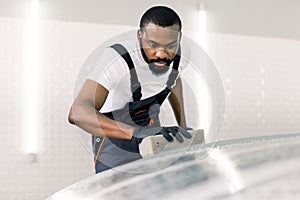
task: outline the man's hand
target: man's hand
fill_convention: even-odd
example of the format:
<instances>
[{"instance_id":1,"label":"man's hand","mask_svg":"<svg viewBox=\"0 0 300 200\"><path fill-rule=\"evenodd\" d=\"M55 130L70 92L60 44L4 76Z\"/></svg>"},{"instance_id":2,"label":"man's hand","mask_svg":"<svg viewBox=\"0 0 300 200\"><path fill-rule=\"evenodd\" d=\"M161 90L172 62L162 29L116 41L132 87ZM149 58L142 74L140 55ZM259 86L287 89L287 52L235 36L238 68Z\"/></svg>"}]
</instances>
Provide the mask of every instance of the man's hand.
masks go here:
<instances>
[{"instance_id":1,"label":"man's hand","mask_svg":"<svg viewBox=\"0 0 300 200\"><path fill-rule=\"evenodd\" d=\"M180 142L182 143L183 141L182 135L187 138L191 138L191 134L187 131L189 130L193 130L190 128L185 128L178 126L174 126L170 127L137 127L134 132L132 137L131 140L132 143L141 143L144 138L150 136L161 134L170 142L173 141L173 136Z\"/></svg>"}]
</instances>

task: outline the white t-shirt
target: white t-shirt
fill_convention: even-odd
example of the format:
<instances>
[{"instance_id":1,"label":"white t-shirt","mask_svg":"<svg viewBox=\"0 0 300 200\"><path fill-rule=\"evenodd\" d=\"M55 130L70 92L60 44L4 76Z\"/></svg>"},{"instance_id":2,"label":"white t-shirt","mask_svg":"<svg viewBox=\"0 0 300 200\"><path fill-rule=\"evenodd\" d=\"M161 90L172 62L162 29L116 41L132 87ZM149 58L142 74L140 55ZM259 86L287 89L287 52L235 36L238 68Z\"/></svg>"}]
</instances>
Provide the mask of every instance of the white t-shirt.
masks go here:
<instances>
[{"instance_id":1,"label":"white t-shirt","mask_svg":"<svg viewBox=\"0 0 300 200\"><path fill-rule=\"evenodd\" d=\"M110 112L124 107L126 103L132 101L132 96L130 80L130 75L128 66L124 59L112 48L106 48L97 63L94 70L90 74L87 78L97 82L108 90L109 92L108 96L100 112ZM129 53L134 64L141 87L142 99L144 99L155 95L164 89L168 80L169 75L172 69L172 63L167 73L160 75L156 75L150 70L148 65L143 58L141 52L138 42L128 41L118 43L125 47ZM180 72L181 65L180 63L178 70Z\"/></svg>"}]
</instances>

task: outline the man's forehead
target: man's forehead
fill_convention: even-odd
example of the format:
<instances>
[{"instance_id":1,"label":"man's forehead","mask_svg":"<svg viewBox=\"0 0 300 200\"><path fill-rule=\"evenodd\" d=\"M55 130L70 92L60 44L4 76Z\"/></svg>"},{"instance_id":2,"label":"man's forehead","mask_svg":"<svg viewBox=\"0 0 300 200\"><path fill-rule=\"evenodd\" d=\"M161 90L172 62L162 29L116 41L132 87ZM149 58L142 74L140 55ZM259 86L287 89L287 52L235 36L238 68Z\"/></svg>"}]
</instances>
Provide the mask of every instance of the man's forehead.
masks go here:
<instances>
[{"instance_id":1,"label":"man's forehead","mask_svg":"<svg viewBox=\"0 0 300 200\"><path fill-rule=\"evenodd\" d=\"M167 30L172 31L179 32L179 28L180 28L178 24L173 24L175 25L165 27L157 25L151 22L147 24L144 26L144 29L155 29L155 28L163 30Z\"/></svg>"},{"instance_id":2,"label":"man's forehead","mask_svg":"<svg viewBox=\"0 0 300 200\"><path fill-rule=\"evenodd\" d=\"M175 25L167 27L163 27L158 25L152 24L154 23L149 23L143 28L144 36L148 38L146 39L161 40L174 40L179 39L180 34L179 29L179 25Z\"/></svg>"}]
</instances>

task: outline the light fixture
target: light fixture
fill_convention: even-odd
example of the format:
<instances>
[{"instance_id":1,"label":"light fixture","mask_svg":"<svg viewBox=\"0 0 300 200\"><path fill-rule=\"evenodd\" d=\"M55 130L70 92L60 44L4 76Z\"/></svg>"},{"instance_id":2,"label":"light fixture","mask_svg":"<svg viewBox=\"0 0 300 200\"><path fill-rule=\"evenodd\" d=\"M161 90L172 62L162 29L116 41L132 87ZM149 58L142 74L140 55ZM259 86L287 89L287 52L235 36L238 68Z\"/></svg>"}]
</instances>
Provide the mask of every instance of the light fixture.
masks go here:
<instances>
[{"instance_id":1,"label":"light fixture","mask_svg":"<svg viewBox=\"0 0 300 200\"><path fill-rule=\"evenodd\" d=\"M39 49L39 0L30 0L30 17L28 21L28 34L26 38L27 43L25 55L26 56L25 61L26 63L23 69L23 79L22 118L22 123L23 149L26 153L33 154L37 153L38 145L38 115L38 107L39 103L38 98L38 89L39 81L38 83L39 71L38 67Z\"/></svg>"},{"instance_id":2,"label":"light fixture","mask_svg":"<svg viewBox=\"0 0 300 200\"><path fill-rule=\"evenodd\" d=\"M206 85L198 81L198 83L196 83L199 87L202 95L201 100L199 103L201 110L199 118L200 118L200 127L203 128L204 132L205 132L205 136L207 136L209 130L210 124L210 108L209 99L210 99L209 95L209 91L207 91ZM207 52L207 30L206 25L207 27L206 16L206 11L204 6L201 2L198 5L198 42L203 51Z\"/></svg>"},{"instance_id":3,"label":"light fixture","mask_svg":"<svg viewBox=\"0 0 300 200\"><path fill-rule=\"evenodd\" d=\"M201 2L198 6L198 21L199 39L199 43L202 48L206 51L207 49L207 26L206 15L206 11L204 6Z\"/></svg>"}]
</instances>

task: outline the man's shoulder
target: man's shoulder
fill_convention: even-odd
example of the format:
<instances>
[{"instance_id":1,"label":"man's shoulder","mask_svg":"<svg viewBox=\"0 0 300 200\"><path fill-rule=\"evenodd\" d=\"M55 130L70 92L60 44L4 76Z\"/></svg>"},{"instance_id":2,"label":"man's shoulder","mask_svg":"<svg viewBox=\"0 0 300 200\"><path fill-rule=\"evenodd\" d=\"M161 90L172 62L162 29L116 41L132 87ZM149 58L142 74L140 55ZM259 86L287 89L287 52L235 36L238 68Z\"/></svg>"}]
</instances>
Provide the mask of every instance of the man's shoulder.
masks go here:
<instances>
[{"instance_id":1,"label":"man's shoulder","mask_svg":"<svg viewBox=\"0 0 300 200\"><path fill-rule=\"evenodd\" d=\"M126 48L127 51L129 52L133 51L137 49L137 45L136 41L128 40L124 41L115 42L114 44L111 45L111 46L115 44L119 44Z\"/></svg>"},{"instance_id":2,"label":"man's shoulder","mask_svg":"<svg viewBox=\"0 0 300 200\"><path fill-rule=\"evenodd\" d=\"M139 45L137 41L129 40L127 41L123 41L115 43L112 45L117 44L119 44L123 46L129 54L131 58L135 64L137 66L138 66L142 63L141 60L142 59L140 54L140 50L138 49L140 49ZM113 51L116 53L117 53L114 49Z\"/></svg>"},{"instance_id":3,"label":"man's shoulder","mask_svg":"<svg viewBox=\"0 0 300 200\"><path fill-rule=\"evenodd\" d=\"M120 60L120 53L119 53L113 48L112 47L113 45L118 44L123 45L121 46L125 47L126 51L130 53L130 55L134 57L132 54L133 53L137 51L135 51L137 48L137 43L134 41L129 41L124 40L126 41L120 41L109 44L104 50L99 58L97 63L96 65L100 64L103 65L111 65L115 63L116 63L117 60Z\"/></svg>"}]
</instances>

